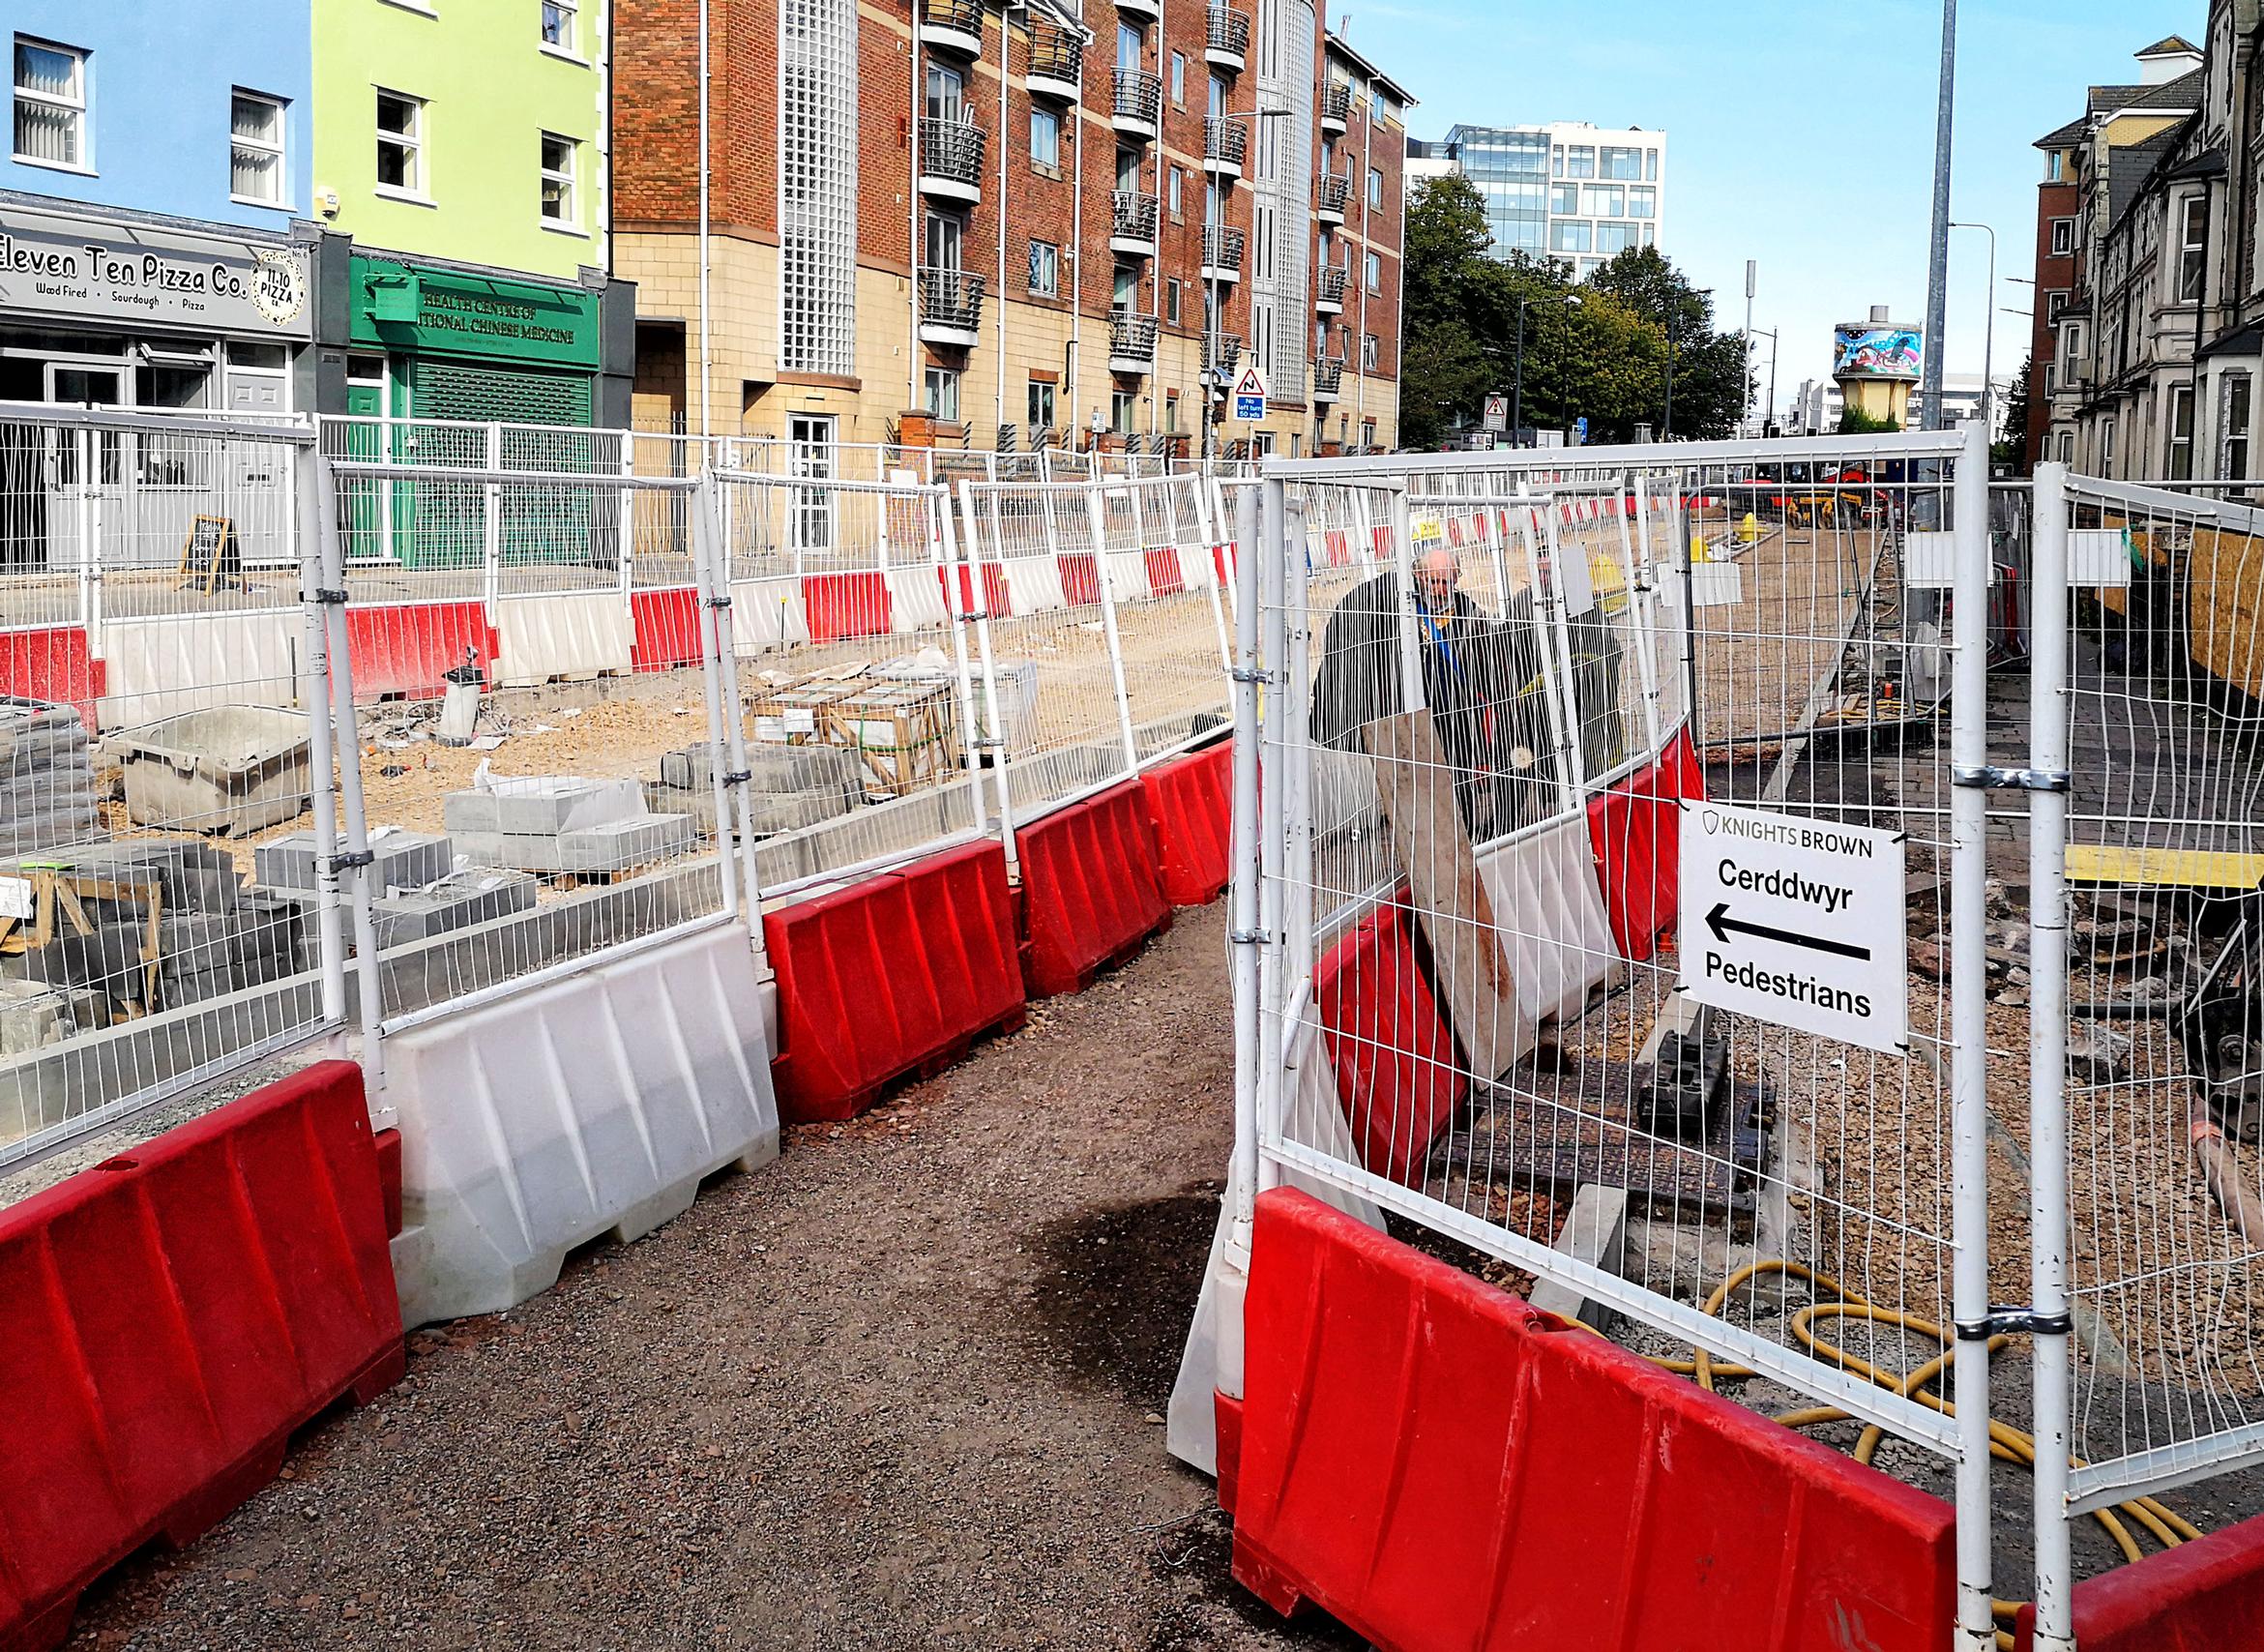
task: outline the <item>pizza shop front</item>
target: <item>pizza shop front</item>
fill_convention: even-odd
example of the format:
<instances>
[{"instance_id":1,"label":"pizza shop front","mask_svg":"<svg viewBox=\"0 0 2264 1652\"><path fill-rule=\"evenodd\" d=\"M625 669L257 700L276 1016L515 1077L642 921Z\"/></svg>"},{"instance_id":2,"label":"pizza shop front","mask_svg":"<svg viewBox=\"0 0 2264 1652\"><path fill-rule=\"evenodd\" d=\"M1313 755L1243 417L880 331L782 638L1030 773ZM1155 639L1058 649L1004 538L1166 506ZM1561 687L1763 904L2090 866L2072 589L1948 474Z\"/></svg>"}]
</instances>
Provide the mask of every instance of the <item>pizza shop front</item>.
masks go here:
<instances>
[{"instance_id":1,"label":"pizza shop front","mask_svg":"<svg viewBox=\"0 0 2264 1652\"><path fill-rule=\"evenodd\" d=\"M313 249L309 242L148 216L84 215L0 201L0 400L279 420L312 403ZM196 516L227 516L247 560L279 561L291 555L288 448L256 439L64 429L26 414L0 420L0 570L76 569L94 546L106 568L172 565Z\"/></svg>"}]
</instances>

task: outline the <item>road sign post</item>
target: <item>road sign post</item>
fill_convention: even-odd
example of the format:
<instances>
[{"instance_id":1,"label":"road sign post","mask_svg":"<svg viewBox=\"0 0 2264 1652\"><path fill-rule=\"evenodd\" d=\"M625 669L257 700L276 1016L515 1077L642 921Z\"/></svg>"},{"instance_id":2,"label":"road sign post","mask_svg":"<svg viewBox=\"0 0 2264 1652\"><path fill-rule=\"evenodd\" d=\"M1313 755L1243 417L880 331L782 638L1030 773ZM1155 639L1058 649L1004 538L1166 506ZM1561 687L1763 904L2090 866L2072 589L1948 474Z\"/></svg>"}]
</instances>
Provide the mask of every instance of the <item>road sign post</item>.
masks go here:
<instances>
[{"instance_id":1,"label":"road sign post","mask_svg":"<svg viewBox=\"0 0 2264 1652\"><path fill-rule=\"evenodd\" d=\"M1687 801L1681 817L1679 949L1687 996L1717 1008L1881 1051L1901 1052L1907 1044L1907 926L1904 900L1904 852L1901 835L1822 819Z\"/></svg>"},{"instance_id":2,"label":"road sign post","mask_svg":"<svg viewBox=\"0 0 2264 1652\"><path fill-rule=\"evenodd\" d=\"M1266 418L1269 391L1265 379L1253 358L1245 367L1234 387L1232 416L1239 421L1259 422Z\"/></svg>"}]
</instances>

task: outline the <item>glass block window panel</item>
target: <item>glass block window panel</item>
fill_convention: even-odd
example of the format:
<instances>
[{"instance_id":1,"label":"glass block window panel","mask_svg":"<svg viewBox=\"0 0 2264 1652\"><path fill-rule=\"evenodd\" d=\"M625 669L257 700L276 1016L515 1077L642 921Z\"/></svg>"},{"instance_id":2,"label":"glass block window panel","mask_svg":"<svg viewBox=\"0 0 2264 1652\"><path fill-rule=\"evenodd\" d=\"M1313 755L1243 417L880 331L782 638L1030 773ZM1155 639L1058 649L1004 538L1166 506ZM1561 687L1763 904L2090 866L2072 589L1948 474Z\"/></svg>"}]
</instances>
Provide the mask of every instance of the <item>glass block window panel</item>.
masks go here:
<instances>
[{"instance_id":1,"label":"glass block window panel","mask_svg":"<svg viewBox=\"0 0 2264 1652\"><path fill-rule=\"evenodd\" d=\"M780 367L789 370L847 375L855 371L854 284L855 279L857 86L855 0L780 0L780 197L781 290Z\"/></svg>"}]
</instances>

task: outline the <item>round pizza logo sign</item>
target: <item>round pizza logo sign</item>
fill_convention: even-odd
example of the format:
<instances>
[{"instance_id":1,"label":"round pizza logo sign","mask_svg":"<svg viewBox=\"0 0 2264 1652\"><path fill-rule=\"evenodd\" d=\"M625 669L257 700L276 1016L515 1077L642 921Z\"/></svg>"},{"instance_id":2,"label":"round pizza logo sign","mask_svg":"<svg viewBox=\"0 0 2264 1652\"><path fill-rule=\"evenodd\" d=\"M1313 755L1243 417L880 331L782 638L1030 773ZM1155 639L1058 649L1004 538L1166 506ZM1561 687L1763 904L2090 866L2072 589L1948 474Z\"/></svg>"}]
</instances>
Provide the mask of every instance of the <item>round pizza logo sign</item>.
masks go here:
<instances>
[{"instance_id":1,"label":"round pizza logo sign","mask_svg":"<svg viewBox=\"0 0 2264 1652\"><path fill-rule=\"evenodd\" d=\"M256 308L269 320L279 327L297 318L306 302L308 281L304 259L297 253L287 251L262 250L256 253L256 265L252 273L251 295Z\"/></svg>"}]
</instances>

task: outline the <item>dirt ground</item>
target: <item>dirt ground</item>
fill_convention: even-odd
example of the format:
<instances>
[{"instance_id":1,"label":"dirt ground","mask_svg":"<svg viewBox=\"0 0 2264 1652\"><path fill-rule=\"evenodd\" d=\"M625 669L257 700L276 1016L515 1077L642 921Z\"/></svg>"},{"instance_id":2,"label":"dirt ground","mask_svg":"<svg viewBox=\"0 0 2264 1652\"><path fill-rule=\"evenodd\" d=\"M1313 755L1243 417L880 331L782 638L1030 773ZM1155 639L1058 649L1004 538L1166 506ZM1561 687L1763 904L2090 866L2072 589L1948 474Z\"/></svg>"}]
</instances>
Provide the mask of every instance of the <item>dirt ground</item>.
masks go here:
<instances>
[{"instance_id":1,"label":"dirt ground","mask_svg":"<svg viewBox=\"0 0 2264 1652\"><path fill-rule=\"evenodd\" d=\"M584 1253L554 1290L510 1313L416 1335L406 1382L368 1410L333 1415L309 1431L287 1473L188 1552L136 1559L87 1598L72 1645L147 1649L604 1648L1211 1648L1358 1644L1323 1620L1291 1630L1227 1580L1228 1542L1210 1483L1165 1457L1161 1422L1210 1235L1231 1126L1222 907L1188 913L1137 961L1083 995L1039 1008L1028 1028L857 1125L792 1131L780 1164L714 1185L693 1211L640 1244Z\"/></svg>"}]
</instances>

